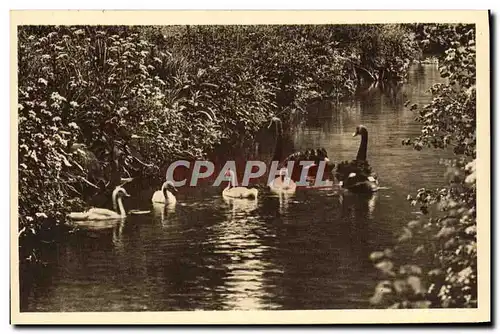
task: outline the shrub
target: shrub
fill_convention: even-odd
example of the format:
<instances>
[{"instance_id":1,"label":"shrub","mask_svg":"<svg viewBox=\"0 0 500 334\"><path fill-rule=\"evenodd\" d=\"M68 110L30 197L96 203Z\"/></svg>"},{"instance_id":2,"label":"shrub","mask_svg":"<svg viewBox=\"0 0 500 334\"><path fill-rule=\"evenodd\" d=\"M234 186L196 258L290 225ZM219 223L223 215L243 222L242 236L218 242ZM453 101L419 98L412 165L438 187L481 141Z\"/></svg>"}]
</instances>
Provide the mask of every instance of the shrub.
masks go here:
<instances>
[{"instance_id":1,"label":"shrub","mask_svg":"<svg viewBox=\"0 0 500 334\"><path fill-rule=\"evenodd\" d=\"M405 140L402 144L411 145L419 151L425 146L443 149L452 146L456 155L455 159L443 162L448 166L446 174L448 186L437 189L420 189L414 197L409 194L408 199L412 205L418 205L423 214L420 218L409 222L402 232L393 250L374 252L371 257L386 279L379 283L371 300L375 304L398 308L433 307L477 307L476 182L475 160L476 149L475 38L475 30L468 26L458 25L450 25L440 26L430 25L423 28L425 39L420 42L425 46L431 41L437 41L445 51L439 58L439 68L442 77L448 78L448 83L434 85L431 89L433 96L431 103L423 107L419 112L417 120L423 124L421 133L417 138ZM415 104L411 109L418 109Z\"/></svg>"}]
</instances>

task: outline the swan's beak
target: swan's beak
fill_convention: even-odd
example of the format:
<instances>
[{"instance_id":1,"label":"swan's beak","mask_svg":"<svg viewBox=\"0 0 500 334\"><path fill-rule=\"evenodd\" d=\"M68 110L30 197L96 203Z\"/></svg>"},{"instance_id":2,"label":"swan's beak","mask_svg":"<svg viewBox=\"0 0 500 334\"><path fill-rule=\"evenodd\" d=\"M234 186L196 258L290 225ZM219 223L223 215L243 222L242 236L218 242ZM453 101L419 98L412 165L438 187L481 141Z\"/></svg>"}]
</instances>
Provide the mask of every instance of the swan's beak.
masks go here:
<instances>
[{"instance_id":1,"label":"swan's beak","mask_svg":"<svg viewBox=\"0 0 500 334\"><path fill-rule=\"evenodd\" d=\"M358 135L358 132L354 132L352 136L354 137Z\"/></svg>"}]
</instances>

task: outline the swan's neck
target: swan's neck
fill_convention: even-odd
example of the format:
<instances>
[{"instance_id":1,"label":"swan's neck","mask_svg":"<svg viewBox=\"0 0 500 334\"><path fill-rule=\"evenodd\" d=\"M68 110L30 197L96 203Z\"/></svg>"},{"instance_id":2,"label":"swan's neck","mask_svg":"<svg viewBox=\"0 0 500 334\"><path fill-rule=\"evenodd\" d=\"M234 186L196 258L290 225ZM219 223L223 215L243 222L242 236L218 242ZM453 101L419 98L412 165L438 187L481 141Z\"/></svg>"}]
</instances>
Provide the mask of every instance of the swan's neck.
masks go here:
<instances>
[{"instance_id":1,"label":"swan's neck","mask_svg":"<svg viewBox=\"0 0 500 334\"><path fill-rule=\"evenodd\" d=\"M170 194L168 190L166 192L164 189L163 194L164 192L165 201L166 203L170 202Z\"/></svg>"},{"instance_id":2,"label":"swan's neck","mask_svg":"<svg viewBox=\"0 0 500 334\"><path fill-rule=\"evenodd\" d=\"M282 157L283 145L283 131L281 123L277 123L276 126L276 142L274 155L272 161L281 161Z\"/></svg>"},{"instance_id":3,"label":"swan's neck","mask_svg":"<svg viewBox=\"0 0 500 334\"><path fill-rule=\"evenodd\" d=\"M363 132L361 135L361 142L358 151L357 155L356 160L366 160L367 156L367 148L368 138L368 134L367 132Z\"/></svg>"},{"instance_id":4,"label":"swan's neck","mask_svg":"<svg viewBox=\"0 0 500 334\"><path fill-rule=\"evenodd\" d=\"M121 198L118 198L117 200L119 211L119 213L121 217L125 217L126 215L126 214L123 203Z\"/></svg>"},{"instance_id":5,"label":"swan's neck","mask_svg":"<svg viewBox=\"0 0 500 334\"><path fill-rule=\"evenodd\" d=\"M117 192L115 191L113 191L112 196L113 210L116 212L118 212L119 207L118 209L117 198Z\"/></svg>"},{"instance_id":6,"label":"swan's neck","mask_svg":"<svg viewBox=\"0 0 500 334\"><path fill-rule=\"evenodd\" d=\"M236 182L235 181L235 176L232 174L230 177L229 182L228 180L228 184L226 188L227 189L231 189L229 188L235 187Z\"/></svg>"},{"instance_id":7,"label":"swan's neck","mask_svg":"<svg viewBox=\"0 0 500 334\"><path fill-rule=\"evenodd\" d=\"M165 192L164 190L164 194L166 203L171 203L175 201L175 197L170 191L166 190Z\"/></svg>"}]
</instances>

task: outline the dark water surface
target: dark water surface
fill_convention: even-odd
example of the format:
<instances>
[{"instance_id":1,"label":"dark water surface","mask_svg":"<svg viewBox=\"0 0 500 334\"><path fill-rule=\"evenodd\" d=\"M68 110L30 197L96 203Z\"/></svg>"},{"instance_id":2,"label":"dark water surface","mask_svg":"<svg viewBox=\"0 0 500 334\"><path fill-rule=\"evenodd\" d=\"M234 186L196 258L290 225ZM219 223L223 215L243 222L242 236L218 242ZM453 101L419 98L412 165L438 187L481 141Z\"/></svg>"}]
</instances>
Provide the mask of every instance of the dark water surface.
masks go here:
<instances>
[{"instance_id":1,"label":"dark water surface","mask_svg":"<svg viewBox=\"0 0 500 334\"><path fill-rule=\"evenodd\" d=\"M21 303L22 311L133 311L271 309L317 309L370 308L368 301L379 276L369 259L369 253L391 245L403 225L414 216L405 196L421 187L437 186L443 183L444 167L438 164L442 152L430 150L417 152L400 144L403 139L418 134L420 127L414 120L415 114L403 105L407 99L422 104L428 102L430 97L426 90L441 79L434 64L412 69L410 82L397 93L385 95L378 90L363 93L353 100L338 107L322 106L312 110L306 122L293 133L293 143L296 150L324 146L334 161L354 159L359 143L359 137L352 138L356 124L364 124L369 132L368 158L384 189L372 197L340 196L331 189L299 189L294 196L278 197L262 191L257 202L226 202L221 195L222 187L181 188L175 209L164 211L160 208L152 208L149 199L154 189L143 190L143 199L126 201L127 209L153 210L151 214L127 217L125 222L112 229L91 234L82 232L70 236L53 250L53 255L40 280L22 293Z\"/></svg>"}]
</instances>

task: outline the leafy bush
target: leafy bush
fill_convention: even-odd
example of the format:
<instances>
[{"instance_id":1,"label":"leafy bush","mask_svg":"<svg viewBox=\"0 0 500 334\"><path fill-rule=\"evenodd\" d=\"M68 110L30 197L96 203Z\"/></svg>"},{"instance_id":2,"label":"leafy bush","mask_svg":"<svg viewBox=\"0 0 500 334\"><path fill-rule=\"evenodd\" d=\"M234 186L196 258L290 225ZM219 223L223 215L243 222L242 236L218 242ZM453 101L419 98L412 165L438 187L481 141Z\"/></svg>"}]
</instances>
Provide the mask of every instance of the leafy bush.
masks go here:
<instances>
[{"instance_id":1,"label":"leafy bush","mask_svg":"<svg viewBox=\"0 0 500 334\"><path fill-rule=\"evenodd\" d=\"M423 124L420 136L412 140L405 140L404 144L413 146L417 149L424 147L445 148L451 145L454 149L455 153L475 157L476 139L476 96L475 75L476 71L475 44L475 31L473 27L460 25L448 25L446 26L432 26L425 30L427 39L421 41L424 45L430 40L435 40L439 38L445 50L438 58L441 76L448 79L447 83L436 84L430 89L434 97L431 103L420 110L417 120ZM442 40L444 35L447 40Z\"/></svg>"},{"instance_id":2,"label":"leafy bush","mask_svg":"<svg viewBox=\"0 0 500 334\"><path fill-rule=\"evenodd\" d=\"M401 82L406 79L409 67L414 59L418 58L419 52L418 45L411 28L400 24L374 24L372 25L346 25L338 26L336 33L336 37L341 41L342 45L349 49L351 54L351 60L356 68L359 77L365 80L379 82L389 81L396 82Z\"/></svg>"},{"instance_id":3,"label":"leafy bush","mask_svg":"<svg viewBox=\"0 0 500 334\"><path fill-rule=\"evenodd\" d=\"M404 227L394 250L379 251L372 253L371 258L386 279L378 284L371 302L378 305L384 305L394 308L448 307L477 307L477 257L475 187L475 161L465 164L449 165L447 173L450 186L433 192L421 188L415 198L408 196L410 200L425 207L434 206L442 213L435 213L429 217L425 215L411 221Z\"/></svg>"},{"instance_id":4,"label":"leafy bush","mask_svg":"<svg viewBox=\"0 0 500 334\"><path fill-rule=\"evenodd\" d=\"M445 51L439 58L439 67L441 75L450 81L445 84L437 84L432 87L433 100L419 111L417 118L423 125L421 135L417 138L405 140L402 144L411 145L419 151L425 146L443 149L452 145L457 158L443 163L447 165L446 177L449 185L438 189L420 189L414 197L409 194L408 199L412 205L418 205L423 215L419 218L409 222L402 232L393 250L374 252L371 257L386 279L377 285L371 303L397 308L443 307L477 307L476 182L475 160L476 149L475 38L475 30L469 26L455 25L437 26L431 25L423 29L425 39L420 43L425 46L431 41L437 41Z\"/></svg>"},{"instance_id":5,"label":"leafy bush","mask_svg":"<svg viewBox=\"0 0 500 334\"><path fill-rule=\"evenodd\" d=\"M120 175L130 176L145 166L165 162L165 156L193 151L191 142L182 139L200 122L193 121L186 125L181 107L167 100L174 87L168 87L155 72L157 67L169 62L169 55L159 52L133 28L121 27L54 27L47 35L34 35L20 28L19 35L19 107L19 205L21 237L39 233L44 221L49 219L57 225L63 222L64 212L83 207L82 199L106 189L95 184L99 179L104 186L114 179L110 187L114 186ZM212 131L217 125L205 123L202 144L200 151L214 143ZM40 195L31 189L45 189Z\"/></svg>"}]
</instances>

